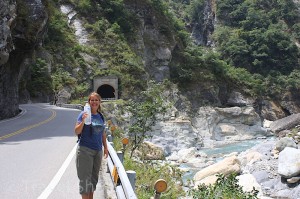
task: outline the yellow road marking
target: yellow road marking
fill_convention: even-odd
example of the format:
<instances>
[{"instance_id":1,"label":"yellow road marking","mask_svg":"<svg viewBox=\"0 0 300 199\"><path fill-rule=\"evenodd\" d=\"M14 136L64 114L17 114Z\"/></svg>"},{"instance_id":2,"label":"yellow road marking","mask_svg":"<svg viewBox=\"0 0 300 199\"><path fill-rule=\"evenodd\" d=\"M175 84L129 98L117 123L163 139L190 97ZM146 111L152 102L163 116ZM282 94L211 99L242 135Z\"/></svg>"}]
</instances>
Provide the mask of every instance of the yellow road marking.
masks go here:
<instances>
[{"instance_id":1,"label":"yellow road marking","mask_svg":"<svg viewBox=\"0 0 300 199\"><path fill-rule=\"evenodd\" d=\"M0 140L6 139L15 135L21 134L22 133L26 131L39 126L48 122L52 120L56 117L56 112L52 110L51 111L52 113L51 117L50 117L47 119L39 123L26 127L14 132L0 137Z\"/></svg>"}]
</instances>

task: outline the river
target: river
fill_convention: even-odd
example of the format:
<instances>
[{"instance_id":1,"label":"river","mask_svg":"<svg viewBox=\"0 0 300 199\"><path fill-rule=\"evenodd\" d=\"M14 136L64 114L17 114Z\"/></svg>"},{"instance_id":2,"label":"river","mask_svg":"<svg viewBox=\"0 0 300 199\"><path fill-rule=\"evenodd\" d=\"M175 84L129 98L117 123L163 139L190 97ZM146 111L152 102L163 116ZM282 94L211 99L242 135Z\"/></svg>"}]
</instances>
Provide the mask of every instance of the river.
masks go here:
<instances>
[{"instance_id":1,"label":"river","mask_svg":"<svg viewBox=\"0 0 300 199\"><path fill-rule=\"evenodd\" d=\"M263 140L261 139L255 139L251 140L242 141L234 143L233 143L214 148L203 148L198 151L207 154L207 160L211 161L212 160L216 161L217 162L223 159L225 155L235 152L239 153L247 150L258 144ZM185 172L183 176L183 180L184 184L193 179L194 175L199 171L199 168L197 168L189 164L184 163L179 166L179 167L184 170L188 170ZM271 138L266 138L269 139L273 139Z\"/></svg>"}]
</instances>

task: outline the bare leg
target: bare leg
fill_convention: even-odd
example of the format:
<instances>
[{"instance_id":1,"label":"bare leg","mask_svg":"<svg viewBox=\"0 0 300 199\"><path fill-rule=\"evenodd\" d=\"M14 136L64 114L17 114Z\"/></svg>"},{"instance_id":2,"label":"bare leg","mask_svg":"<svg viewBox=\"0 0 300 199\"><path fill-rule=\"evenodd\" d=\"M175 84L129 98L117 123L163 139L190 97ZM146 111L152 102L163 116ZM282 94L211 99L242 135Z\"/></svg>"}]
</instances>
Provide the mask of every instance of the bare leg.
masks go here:
<instances>
[{"instance_id":1,"label":"bare leg","mask_svg":"<svg viewBox=\"0 0 300 199\"><path fill-rule=\"evenodd\" d=\"M81 197L82 195L82 199L89 199L89 194L82 194Z\"/></svg>"},{"instance_id":2,"label":"bare leg","mask_svg":"<svg viewBox=\"0 0 300 199\"><path fill-rule=\"evenodd\" d=\"M95 192L90 192L89 195L89 199L93 199L93 193Z\"/></svg>"}]
</instances>

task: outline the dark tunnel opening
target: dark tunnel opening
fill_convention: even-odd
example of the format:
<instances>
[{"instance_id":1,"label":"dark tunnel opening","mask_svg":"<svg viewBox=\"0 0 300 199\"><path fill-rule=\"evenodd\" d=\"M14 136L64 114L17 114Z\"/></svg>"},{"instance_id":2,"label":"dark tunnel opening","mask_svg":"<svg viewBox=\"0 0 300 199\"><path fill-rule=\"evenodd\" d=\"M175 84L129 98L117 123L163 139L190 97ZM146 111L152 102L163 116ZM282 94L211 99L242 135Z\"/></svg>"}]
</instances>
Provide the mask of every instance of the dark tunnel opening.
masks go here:
<instances>
[{"instance_id":1,"label":"dark tunnel opening","mask_svg":"<svg viewBox=\"0 0 300 199\"><path fill-rule=\"evenodd\" d=\"M102 85L97 89L97 93L101 96L102 99L113 98L115 99L115 90L112 86L105 84L103 85Z\"/></svg>"}]
</instances>

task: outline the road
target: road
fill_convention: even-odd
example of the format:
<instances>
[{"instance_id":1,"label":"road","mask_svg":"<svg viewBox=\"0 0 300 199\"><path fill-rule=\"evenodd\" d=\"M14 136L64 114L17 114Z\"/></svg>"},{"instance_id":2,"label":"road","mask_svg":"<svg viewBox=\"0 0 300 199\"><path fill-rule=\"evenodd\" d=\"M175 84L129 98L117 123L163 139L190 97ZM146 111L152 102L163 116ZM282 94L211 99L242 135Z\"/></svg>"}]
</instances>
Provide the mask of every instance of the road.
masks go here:
<instances>
[{"instance_id":1,"label":"road","mask_svg":"<svg viewBox=\"0 0 300 199\"><path fill-rule=\"evenodd\" d=\"M22 110L21 114L14 118L0 121L0 162L1 166L0 173L0 198L3 199L47 199L45 198L54 199L72 199L81 198L78 191L79 189L75 165L75 151L77 138L74 133L74 126L78 115L80 111L75 109L69 109L61 108L47 104L25 104L19 106ZM95 192L95 198L103 199L106 198L101 192L107 192L97 186L98 192Z\"/></svg>"}]
</instances>

